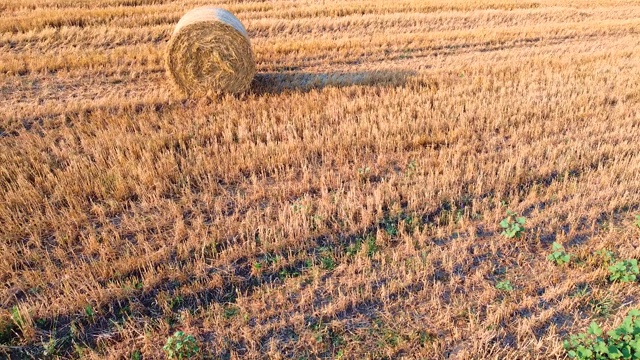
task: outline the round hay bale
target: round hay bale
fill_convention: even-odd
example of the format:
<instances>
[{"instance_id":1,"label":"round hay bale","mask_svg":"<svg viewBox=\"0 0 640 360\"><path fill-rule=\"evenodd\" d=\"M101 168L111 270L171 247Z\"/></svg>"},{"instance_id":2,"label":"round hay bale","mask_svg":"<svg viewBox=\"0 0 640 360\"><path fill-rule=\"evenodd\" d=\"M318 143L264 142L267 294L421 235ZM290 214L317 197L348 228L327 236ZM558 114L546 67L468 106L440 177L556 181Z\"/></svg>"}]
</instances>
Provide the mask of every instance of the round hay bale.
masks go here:
<instances>
[{"instance_id":1,"label":"round hay bale","mask_svg":"<svg viewBox=\"0 0 640 360\"><path fill-rule=\"evenodd\" d=\"M256 71L255 61L248 35L243 25L234 15L224 9L209 7L202 7L191 10L180 19L174 31L168 47L167 56L167 66L170 76L184 93L191 96L201 96L214 93L241 93L249 87Z\"/></svg>"}]
</instances>

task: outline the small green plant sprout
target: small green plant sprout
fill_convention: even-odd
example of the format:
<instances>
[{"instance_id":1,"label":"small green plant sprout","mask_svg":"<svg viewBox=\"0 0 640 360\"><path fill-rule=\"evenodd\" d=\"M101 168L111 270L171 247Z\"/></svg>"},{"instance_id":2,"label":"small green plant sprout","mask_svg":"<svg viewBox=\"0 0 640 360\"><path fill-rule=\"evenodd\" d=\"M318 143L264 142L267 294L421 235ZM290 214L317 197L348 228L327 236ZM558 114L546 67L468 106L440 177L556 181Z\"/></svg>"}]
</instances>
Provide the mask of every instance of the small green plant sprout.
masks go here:
<instances>
[{"instance_id":1,"label":"small green plant sprout","mask_svg":"<svg viewBox=\"0 0 640 360\"><path fill-rule=\"evenodd\" d=\"M181 331L178 331L168 338L166 343L163 348L166 354L168 359L177 359L179 360L192 358L198 355L199 349L196 339L192 335L188 335Z\"/></svg>"},{"instance_id":2,"label":"small green plant sprout","mask_svg":"<svg viewBox=\"0 0 640 360\"><path fill-rule=\"evenodd\" d=\"M327 270L331 270L335 269L336 265L335 261L332 256L328 255L327 256L323 256L321 259L321 265L323 269Z\"/></svg>"},{"instance_id":3,"label":"small green plant sprout","mask_svg":"<svg viewBox=\"0 0 640 360\"><path fill-rule=\"evenodd\" d=\"M582 360L601 359L640 359L640 310L633 308L627 315L620 326L608 332L605 336L603 331L597 323L592 322L586 332L575 335L571 335L569 339L563 341L563 345L569 358Z\"/></svg>"},{"instance_id":4,"label":"small green plant sprout","mask_svg":"<svg viewBox=\"0 0 640 360\"><path fill-rule=\"evenodd\" d=\"M229 319L235 316L239 313L240 310L236 307L232 306L228 307L227 306L224 310L224 317L227 319Z\"/></svg>"},{"instance_id":5,"label":"small green plant sprout","mask_svg":"<svg viewBox=\"0 0 640 360\"><path fill-rule=\"evenodd\" d=\"M615 254L611 251L603 248L594 252L594 254L602 258L605 263L608 264L612 264L616 259L616 258Z\"/></svg>"},{"instance_id":6,"label":"small green plant sprout","mask_svg":"<svg viewBox=\"0 0 640 360\"><path fill-rule=\"evenodd\" d=\"M557 242L552 243L552 248L553 252L548 256L548 260L552 261L553 262L557 265L561 265L565 264L569 262L571 258L571 255L566 253L564 249L563 245Z\"/></svg>"},{"instance_id":7,"label":"small green plant sprout","mask_svg":"<svg viewBox=\"0 0 640 360\"><path fill-rule=\"evenodd\" d=\"M369 175L371 171L372 170L368 167L361 167L359 168L358 169L358 174L361 180L365 180Z\"/></svg>"},{"instance_id":8,"label":"small green plant sprout","mask_svg":"<svg viewBox=\"0 0 640 360\"><path fill-rule=\"evenodd\" d=\"M354 243L349 245L346 249L345 251L348 256L352 257L356 255L361 249L362 247L363 239L359 237Z\"/></svg>"},{"instance_id":9,"label":"small green plant sprout","mask_svg":"<svg viewBox=\"0 0 640 360\"><path fill-rule=\"evenodd\" d=\"M500 281L495 285L496 289L509 292L514 290L514 288L512 284L511 284L509 280L502 280L504 281Z\"/></svg>"},{"instance_id":10,"label":"small green plant sprout","mask_svg":"<svg viewBox=\"0 0 640 360\"><path fill-rule=\"evenodd\" d=\"M23 329L25 325L25 321L23 316L20 311L20 309L16 306L14 306L11 311L11 317L13 321L18 328Z\"/></svg>"},{"instance_id":11,"label":"small green plant sprout","mask_svg":"<svg viewBox=\"0 0 640 360\"><path fill-rule=\"evenodd\" d=\"M318 250L320 254L319 258L320 262L322 268L329 271L335 269L336 265L337 265L334 256L332 252L333 250L332 248L323 246L323 247L318 248Z\"/></svg>"},{"instance_id":12,"label":"small green plant sprout","mask_svg":"<svg viewBox=\"0 0 640 360\"><path fill-rule=\"evenodd\" d=\"M132 360L142 360L142 354L140 350L136 349L131 353L130 358Z\"/></svg>"},{"instance_id":13,"label":"small green plant sprout","mask_svg":"<svg viewBox=\"0 0 640 360\"><path fill-rule=\"evenodd\" d=\"M511 210L507 210L507 216L500 222L500 226L505 230L501 234L509 239L521 237L525 230L524 226L526 221L525 217L518 217L516 213L512 212Z\"/></svg>"},{"instance_id":14,"label":"small green plant sprout","mask_svg":"<svg viewBox=\"0 0 640 360\"><path fill-rule=\"evenodd\" d=\"M625 260L619 261L609 267L610 277L609 276L610 281L615 282L617 281L622 282L632 282L636 281L637 277L640 273L637 259L632 259L630 260Z\"/></svg>"},{"instance_id":15,"label":"small green plant sprout","mask_svg":"<svg viewBox=\"0 0 640 360\"><path fill-rule=\"evenodd\" d=\"M373 235L369 234L366 238L367 252L367 256L372 257L379 249L379 248L376 241L377 240L375 235Z\"/></svg>"},{"instance_id":16,"label":"small green plant sprout","mask_svg":"<svg viewBox=\"0 0 640 360\"><path fill-rule=\"evenodd\" d=\"M92 306L92 305L89 304L84 307L85 312L86 316L90 319L93 320L94 316L95 316L95 312Z\"/></svg>"},{"instance_id":17,"label":"small green plant sprout","mask_svg":"<svg viewBox=\"0 0 640 360\"><path fill-rule=\"evenodd\" d=\"M640 227L640 215L636 215L635 220L635 224L639 229Z\"/></svg>"},{"instance_id":18,"label":"small green plant sprout","mask_svg":"<svg viewBox=\"0 0 640 360\"><path fill-rule=\"evenodd\" d=\"M417 164L415 159L411 159L409 162L408 166L407 164L407 169L410 171L415 171L417 168Z\"/></svg>"},{"instance_id":19,"label":"small green plant sprout","mask_svg":"<svg viewBox=\"0 0 640 360\"><path fill-rule=\"evenodd\" d=\"M589 295L592 291L591 287L586 283L582 283L577 285L576 286L574 291L570 296L570 297L575 298L583 298Z\"/></svg>"}]
</instances>

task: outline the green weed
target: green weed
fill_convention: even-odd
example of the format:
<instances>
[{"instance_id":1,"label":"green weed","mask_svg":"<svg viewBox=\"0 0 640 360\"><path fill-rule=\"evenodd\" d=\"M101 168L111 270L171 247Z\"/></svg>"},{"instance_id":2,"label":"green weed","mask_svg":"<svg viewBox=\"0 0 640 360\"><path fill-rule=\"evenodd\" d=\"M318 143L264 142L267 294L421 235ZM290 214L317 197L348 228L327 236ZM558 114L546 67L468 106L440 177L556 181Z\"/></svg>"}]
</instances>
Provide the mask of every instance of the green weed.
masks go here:
<instances>
[{"instance_id":1,"label":"green weed","mask_svg":"<svg viewBox=\"0 0 640 360\"><path fill-rule=\"evenodd\" d=\"M565 264L569 262L571 258L571 255L566 253L564 249L563 245L557 242L553 242L552 248L553 252L548 256L548 260L552 261L553 262L557 265L561 265Z\"/></svg>"},{"instance_id":2,"label":"green weed","mask_svg":"<svg viewBox=\"0 0 640 360\"><path fill-rule=\"evenodd\" d=\"M239 309L236 307L231 306L224 309L224 317L227 319L229 319L233 317L239 313Z\"/></svg>"},{"instance_id":3,"label":"green weed","mask_svg":"<svg viewBox=\"0 0 640 360\"><path fill-rule=\"evenodd\" d=\"M601 249L593 253L596 254L594 255L601 257L606 264L608 265L612 263L616 260L616 256L613 252L606 249Z\"/></svg>"},{"instance_id":4,"label":"green weed","mask_svg":"<svg viewBox=\"0 0 640 360\"><path fill-rule=\"evenodd\" d=\"M495 285L496 289L509 292L514 290L514 288L512 284L511 284L509 280L502 280L504 281L500 281Z\"/></svg>"},{"instance_id":5,"label":"green weed","mask_svg":"<svg viewBox=\"0 0 640 360\"><path fill-rule=\"evenodd\" d=\"M502 235L510 239L513 238L519 238L524 234L525 230L524 226L526 222L525 217L518 217L516 213L512 212L511 210L507 210L507 216L500 222L500 226L504 229Z\"/></svg>"},{"instance_id":6,"label":"green weed","mask_svg":"<svg viewBox=\"0 0 640 360\"><path fill-rule=\"evenodd\" d=\"M198 354L199 348L196 339L191 335L186 335L183 331L178 331L168 338L166 344L162 347L168 359L186 359L194 357Z\"/></svg>"},{"instance_id":7,"label":"green weed","mask_svg":"<svg viewBox=\"0 0 640 360\"><path fill-rule=\"evenodd\" d=\"M638 262L635 258L630 260L625 260L619 261L609 267L610 277L609 276L610 281L615 282L617 281L622 282L632 282L636 281L638 274L640 274L640 270L638 266Z\"/></svg>"},{"instance_id":8,"label":"green weed","mask_svg":"<svg viewBox=\"0 0 640 360\"><path fill-rule=\"evenodd\" d=\"M640 358L640 310L635 309L630 311L620 326L608 332L604 336L603 331L596 322L592 322L586 332L571 336L563 342L564 347L569 357L581 360L594 359L636 359Z\"/></svg>"}]
</instances>

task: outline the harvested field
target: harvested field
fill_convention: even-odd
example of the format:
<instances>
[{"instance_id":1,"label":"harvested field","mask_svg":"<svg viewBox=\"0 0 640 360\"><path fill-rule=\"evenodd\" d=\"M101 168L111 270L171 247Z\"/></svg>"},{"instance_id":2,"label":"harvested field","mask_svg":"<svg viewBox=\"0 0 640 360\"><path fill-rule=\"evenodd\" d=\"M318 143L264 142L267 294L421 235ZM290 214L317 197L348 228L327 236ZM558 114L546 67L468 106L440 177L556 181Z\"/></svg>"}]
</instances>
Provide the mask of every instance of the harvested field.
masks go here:
<instances>
[{"instance_id":1,"label":"harvested field","mask_svg":"<svg viewBox=\"0 0 640 360\"><path fill-rule=\"evenodd\" d=\"M618 325L630 309L640 307L640 283L610 281L609 265L619 260L640 259L640 114L640 3L626 0L433 0L296 0L207 2L199 0L2 0L0 12L0 358L163 358L166 339L179 330L196 338L202 358L483 359L565 358L564 340L596 321L606 331ZM257 74L247 94L190 100L175 92L165 72L165 52L175 24L187 10L206 5L227 8L246 26L256 59ZM512 238L502 235L501 222L509 210L526 218L525 231ZM564 265L548 259L556 241L572 259Z\"/></svg>"}]
</instances>

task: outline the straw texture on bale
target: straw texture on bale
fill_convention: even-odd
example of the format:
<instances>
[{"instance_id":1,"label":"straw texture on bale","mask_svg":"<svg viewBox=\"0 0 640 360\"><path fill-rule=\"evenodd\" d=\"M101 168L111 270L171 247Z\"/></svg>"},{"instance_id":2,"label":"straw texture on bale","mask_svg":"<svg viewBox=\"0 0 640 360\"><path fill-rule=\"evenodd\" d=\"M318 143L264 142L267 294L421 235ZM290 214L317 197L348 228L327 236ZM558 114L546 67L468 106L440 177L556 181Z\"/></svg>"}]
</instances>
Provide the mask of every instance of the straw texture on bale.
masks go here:
<instances>
[{"instance_id":1,"label":"straw texture on bale","mask_svg":"<svg viewBox=\"0 0 640 360\"><path fill-rule=\"evenodd\" d=\"M191 96L199 96L215 93L241 93L249 87L256 71L255 61L247 32L239 20L231 13L223 9L208 7L202 7L191 10L181 18L174 31L168 47L167 58L167 64L169 75L183 92Z\"/></svg>"}]
</instances>

